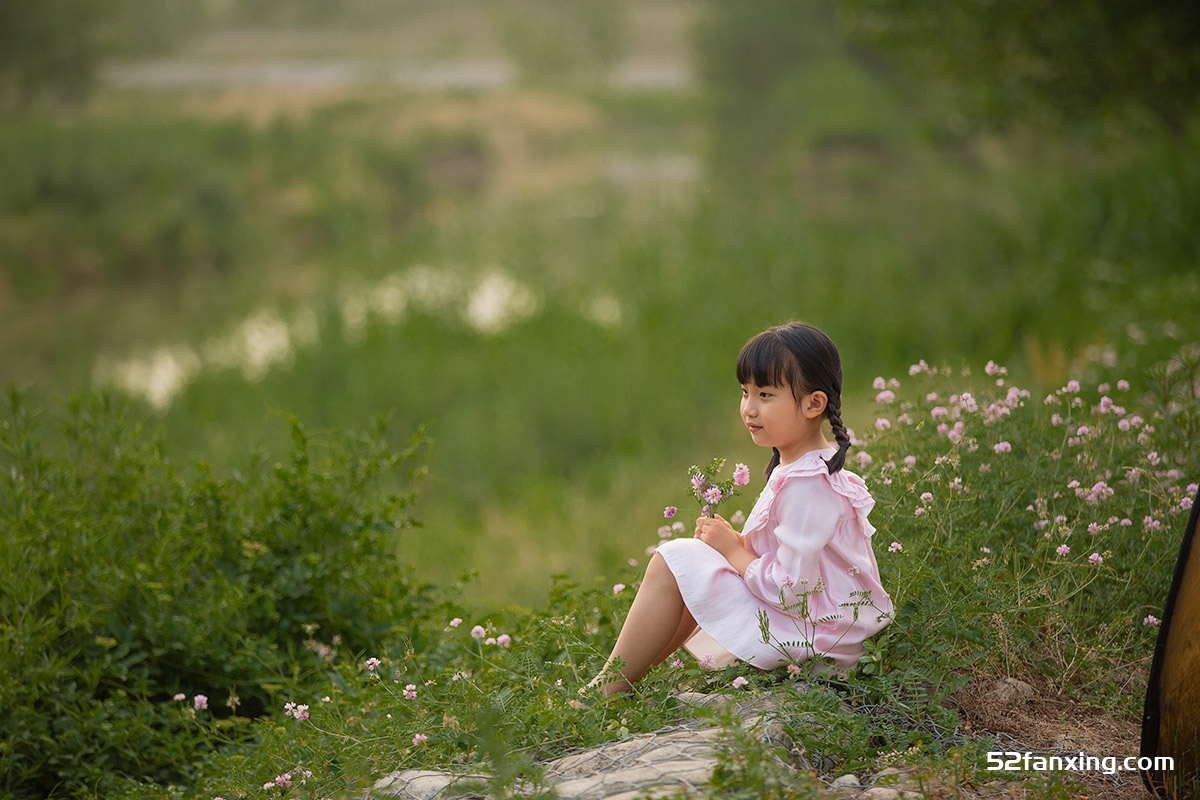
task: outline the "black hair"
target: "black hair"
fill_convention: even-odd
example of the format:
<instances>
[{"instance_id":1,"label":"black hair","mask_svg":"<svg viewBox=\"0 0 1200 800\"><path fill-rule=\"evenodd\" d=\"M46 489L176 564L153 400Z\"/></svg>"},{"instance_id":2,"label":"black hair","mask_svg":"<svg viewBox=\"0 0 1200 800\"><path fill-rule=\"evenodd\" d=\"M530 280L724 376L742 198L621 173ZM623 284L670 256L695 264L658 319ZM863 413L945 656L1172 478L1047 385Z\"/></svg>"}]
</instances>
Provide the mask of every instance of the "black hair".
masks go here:
<instances>
[{"instance_id":1,"label":"black hair","mask_svg":"<svg viewBox=\"0 0 1200 800\"><path fill-rule=\"evenodd\" d=\"M838 446L837 452L825 462L831 475L843 468L851 440L841 418L842 367L838 350L830 338L820 330L808 324L792 322L765 330L748 341L739 354L736 366L737 381L742 384L751 382L759 386L788 386L797 402L804 395L817 391L823 391L827 397L825 416L829 421ZM768 478L780 461L780 452L773 447L773 456L765 471Z\"/></svg>"}]
</instances>

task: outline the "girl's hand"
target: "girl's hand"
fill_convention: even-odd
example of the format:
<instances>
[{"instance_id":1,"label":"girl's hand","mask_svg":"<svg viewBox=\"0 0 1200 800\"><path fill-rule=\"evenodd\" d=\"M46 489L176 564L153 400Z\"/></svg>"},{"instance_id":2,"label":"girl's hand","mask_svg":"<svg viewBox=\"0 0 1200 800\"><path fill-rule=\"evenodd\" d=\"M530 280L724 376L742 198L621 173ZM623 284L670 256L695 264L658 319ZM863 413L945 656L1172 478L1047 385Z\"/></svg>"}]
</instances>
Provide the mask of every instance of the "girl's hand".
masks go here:
<instances>
[{"instance_id":1,"label":"girl's hand","mask_svg":"<svg viewBox=\"0 0 1200 800\"><path fill-rule=\"evenodd\" d=\"M696 520L695 537L709 545L728 558L731 552L742 547L741 539L739 535L726 520L718 515L712 517L701 517Z\"/></svg>"},{"instance_id":2,"label":"girl's hand","mask_svg":"<svg viewBox=\"0 0 1200 800\"><path fill-rule=\"evenodd\" d=\"M697 520L695 537L708 544L720 553L740 575L744 575L746 568L758 558L754 553L745 547L741 535L736 532L728 522L718 515L713 518L702 517Z\"/></svg>"}]
</instances>

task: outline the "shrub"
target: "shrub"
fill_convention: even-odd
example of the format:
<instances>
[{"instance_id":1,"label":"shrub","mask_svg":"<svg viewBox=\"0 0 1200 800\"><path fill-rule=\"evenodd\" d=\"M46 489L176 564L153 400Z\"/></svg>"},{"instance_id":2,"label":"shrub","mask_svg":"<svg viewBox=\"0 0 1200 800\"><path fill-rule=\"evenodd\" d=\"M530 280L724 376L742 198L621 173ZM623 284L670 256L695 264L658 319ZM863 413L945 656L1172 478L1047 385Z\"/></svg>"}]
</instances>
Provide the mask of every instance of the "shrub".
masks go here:
<instances>
[{"instance_id":1,"label":"shrub","mask_svg":"<svg viewBox=\"0 0 1200 800\"><path fill-rule=\"evenodd\" d=\"M28 408L15 390L0 421L0 571L0 716L9 721L0 737L0 795L21 798L103 793L122 775L164 783L185 779L198 755L218 742L245 739L248 719L261 714L284 688L316 681L332 658L329 646L352 650L371 648L398 626L419 644L432 601L429 591L398 567L396 533L412 524L407 510L422 469L413 465L424 445L421 433L399 454L386 447L382 423L370 435L311 438L293 421L294 449L278 463L261 456L224 478L199 465L184 468L163 456L163 437L148 434L105 397L89 396L70 402L57 433L42 430L45 413ZM209 735L197 736L198 719Z\"/></svg>"},{"instance_id":2,"label":"shrub","mask_svg":"<svg viewBox=\"0 0 1200 800\"><path fill-rule=\"evenodd\" d=\"M920 364L913 366L907 381L876 379L879 418L858 460L879 502L874 517L885 582L898 602L897 622L888 633L894 659L915 664L936 657L948 668L1042 674L1089 702L1132 712L1127 684L1140 682L1131 665L1146 667L1153 648L1155 615L1161 615L1181 534L1197 486L1195 452L1183 447L1163 448L1179 437L1157 427L1172 424L1180 411L1115 374L1086 385L1074 380L1042 397L1011 383L1005 368L989 362L982 379Z\"/></svg>"}]
</instances>

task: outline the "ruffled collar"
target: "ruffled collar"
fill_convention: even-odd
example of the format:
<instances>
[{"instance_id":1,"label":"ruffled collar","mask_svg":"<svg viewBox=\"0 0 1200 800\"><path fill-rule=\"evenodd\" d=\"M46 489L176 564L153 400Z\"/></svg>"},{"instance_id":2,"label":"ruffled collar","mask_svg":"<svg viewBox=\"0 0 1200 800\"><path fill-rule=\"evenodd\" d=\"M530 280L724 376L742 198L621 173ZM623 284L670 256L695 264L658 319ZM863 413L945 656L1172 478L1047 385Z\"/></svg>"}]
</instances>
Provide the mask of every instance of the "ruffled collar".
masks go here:
<instances>
[{"instance_id":1,"label":"ruffled collar","mask_svg":"<svg viewBox=\"0 0 1200 800\"><path fill-rule=\"evenodd\" d=\"M855 510L863 534L869 538L876 530L867 518L876 502L860 476L845 469L829 474L827 459L836 452L833 448L820 448L803 454L793 462L775 468L767 482L755 510L747 520L743 530L750 530L757 526L751 523L765 523L766 512L773 504L775 496L786 482L794 478L822 476L834 491L847 499ZM765 519L755 519L761 515Z\"/></svg>"}]
</instances>

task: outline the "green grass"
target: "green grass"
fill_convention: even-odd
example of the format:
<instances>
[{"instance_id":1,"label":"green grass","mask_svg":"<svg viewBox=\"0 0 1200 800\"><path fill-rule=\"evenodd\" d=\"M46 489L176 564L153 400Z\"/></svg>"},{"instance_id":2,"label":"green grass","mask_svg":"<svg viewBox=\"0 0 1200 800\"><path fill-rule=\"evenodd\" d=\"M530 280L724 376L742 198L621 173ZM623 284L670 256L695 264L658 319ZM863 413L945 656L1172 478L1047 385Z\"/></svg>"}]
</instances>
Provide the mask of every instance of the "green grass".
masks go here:
<instances>
[{"instance_id":1,"label":"green grass","mask_svg":"<svg viewBox=\"0 0 1200 800\"><path fill-rule=\"evenodd\" d=\"M28 755L5 789L20 798L61 780L50 796L89 796L174 796L166 784L185 782L193 796L244 796L280 776L322 796L351 797L380 775L401 768L443 768L485 775L494 793L515 780L539 781L537 763L590 745L670 725L686 712L672 699L679 690L759 692L796 680L789 671L766 675L745 667L713 672L693 663L656 667L631 700L571 712L565 704L602 664L638 583L641 559L585 581L548 575L543 607L468 602L463 584L427 585L387 556L397 544L402 553L425 531L407 526L411 497L391 497L387 475L408 466L416 450L393 454L379 435L308 434L293 425L293 453L282 463L259 457L231 472L172 461L160 437L131 428L120 406L84 399L61 412L30 408L15 396L3 421L4 523L8 529L4 602L8 715L30 721L11 733L7 753ZM805 677L826 686L788 698L776 714L827 774L874 771L898 760L923 772L929 784L992 780L984 765L990 739L965 736L945 701L972 675L1038 675L1063 694L1125 720L1136 717L1157 629L1145 620L1159 614L1194 488L1195 452L1158 428L1166 398L1124 379L1124 357L1084 383L1034 395L994 366L966 371L942 367L880 382L893 396L879 395L852 461L876 494L874 549L897 616L850 675ZM715 711L732 745L713 778L713 790L786 796L788 791L820 792L817 783ZM1178 414L1200 416L1194 397ZM644 523L661 520L661 499Z\"/></svg>"},{"instance_id":2,"label":"green grass","mask_svg":"<svg viewBox=\"0 0 1200 800\"><path fill-rule=\"evenodd\" d=\"M190 348L197 359L212 342L236 339L257 312L310 321L317 338L248 381L237 368L205 368L155 417L168 421L171 451L226 463L252 442L286 448L268 420L292 413L321 428L385 413L401 428L428 423L436 441L422 514L431 533L405 549L416 567L440 582L487 563L478 589L486 599L537 603L549 572L612 572L642 540L641 519L661 500L679 466L726 452L754 464L725 391L739 344L766 324L804 318L828 330L843 350L850 425L862 430L870 377L923 358L1003 360L1042 389L1083 370L1088 349L1145 337L1136 367L1143 371L1196 333L1185 307L1199 295L1188 216L1196 183L1185 140L1085 140L1094 164L1055 141L982 140L945 146L918 136L921 121L888 102L853 64L824 62L786 90L823 96L842 86L844 111L803 120L782 145L773 175L792 179L749 197L714 168L724 140L705 126L706 106L696 94L583 94L513 91L504 98L422 98L376 91L316 105L304 123L285 117L265 126L198 116L196 109L220 107L220 96L186 95L152 114L136 113L151 97L66 122L35 118L4 121L7 222L0 233L10 310L3 323L4 379L51 395L93 382L109 383L114 365L163 345ZM347 319L347 297L422 268L457 284L446 306L409 291L405 316ZM472 291L497 270L533 292L534 313L495 334L480 333L462 322ZM713 176L669 186L611 181L603 165L612 156L698 155L707 139ZM233 205L233 226L203 210L212 185ZM588 318L598 302L620 313L603 325ZM1047 151L1063 155L1067 174L1049 170Z\"/></svg>"}]
</instances>

